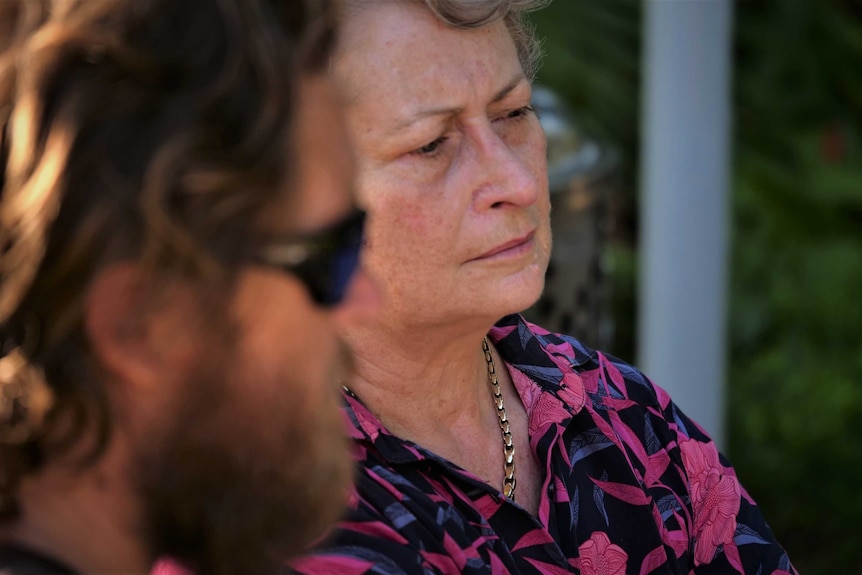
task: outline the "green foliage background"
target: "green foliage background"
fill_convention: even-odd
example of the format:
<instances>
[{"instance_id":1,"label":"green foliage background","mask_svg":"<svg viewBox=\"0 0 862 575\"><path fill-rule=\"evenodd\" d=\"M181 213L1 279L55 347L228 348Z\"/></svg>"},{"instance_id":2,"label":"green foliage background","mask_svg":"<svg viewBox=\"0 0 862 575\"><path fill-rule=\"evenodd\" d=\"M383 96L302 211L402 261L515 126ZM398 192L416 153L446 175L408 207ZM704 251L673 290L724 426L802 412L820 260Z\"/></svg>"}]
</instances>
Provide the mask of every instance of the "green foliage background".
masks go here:
<instances>
[{"instance_id":1,"label":"green foliage background","mask_svg":"<svg viewBox=\"0 0 862 575\"><path fill-rule=\"evenodd\" d=\"M809 574L862 573L862 306L862 3L858 0L754 0L734 3L734 145L732 261L728 403L729 453L746 488L752 493L800 571ZM641 56L641 22L645 5L639 0L559 0L533 17L548 54L539 81L555 89L575 111L582 131L620 149L624 204L617 222L621 229L609 249L614 265L614 312L617 329L613 352L628 359L634 356L635 256Z\"/></svg>"}]
</instances>

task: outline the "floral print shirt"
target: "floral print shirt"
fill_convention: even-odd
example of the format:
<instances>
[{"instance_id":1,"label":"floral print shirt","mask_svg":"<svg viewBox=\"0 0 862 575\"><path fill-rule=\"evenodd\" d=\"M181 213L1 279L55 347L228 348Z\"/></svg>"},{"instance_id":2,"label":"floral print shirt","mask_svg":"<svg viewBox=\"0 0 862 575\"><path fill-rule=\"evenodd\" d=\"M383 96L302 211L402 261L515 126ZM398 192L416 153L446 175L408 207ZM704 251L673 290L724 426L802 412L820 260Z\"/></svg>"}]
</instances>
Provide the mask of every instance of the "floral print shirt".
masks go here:
<instances>
[{"instance_id":1,"label":"floral print shirt","mask_svg":"<svg viewBox=\"0 0 862 575\"><path fill-rule=\"evenodd\" d=\"M587 575L726 574L776 575L797 573L750 496L743 490L733 470L704 431L680 411L665 392L632 367L616 359L588 349L573 338L547 332L516 315L503 318L489 334L505 362L528 413L530 444L545 475L537 517L532 515L491 486L424 448L390 434L356 397L345 396L359 470L347 516L318 548L291 566L297 572L305 574L579 574Z\"/></svg>"}]
</instances>

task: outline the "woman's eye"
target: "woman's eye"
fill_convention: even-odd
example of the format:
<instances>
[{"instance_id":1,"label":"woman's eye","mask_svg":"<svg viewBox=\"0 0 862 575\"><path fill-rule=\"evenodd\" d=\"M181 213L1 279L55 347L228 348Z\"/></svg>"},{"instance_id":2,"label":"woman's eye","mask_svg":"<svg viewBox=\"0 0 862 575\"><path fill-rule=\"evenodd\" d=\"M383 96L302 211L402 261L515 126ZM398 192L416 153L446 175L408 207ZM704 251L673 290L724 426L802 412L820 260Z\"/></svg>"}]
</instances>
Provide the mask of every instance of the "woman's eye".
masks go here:
<instances>
[{"instance_id":1,"label":"woman's eye","mask_svg":"<svg viewBox=\"0 0 862 575\"><path fill-rule=\"evenodd\" d=\"M421 156L433 156L440 148L442 144L446 141L447 137L440 137L429 143L417 149L411 153Z\"/></svg>"},{"instance_id":2,"label":"woman's eye","mask_svg":"<svg viewBox=\"0 0 862 575\"><path fill-rule=\"evenodd\" d=\"M534 113L534 108L531 106L524 106L508 113L506 116L507 119L516 119L524 117Z\"/></svg>"}]
</instances>

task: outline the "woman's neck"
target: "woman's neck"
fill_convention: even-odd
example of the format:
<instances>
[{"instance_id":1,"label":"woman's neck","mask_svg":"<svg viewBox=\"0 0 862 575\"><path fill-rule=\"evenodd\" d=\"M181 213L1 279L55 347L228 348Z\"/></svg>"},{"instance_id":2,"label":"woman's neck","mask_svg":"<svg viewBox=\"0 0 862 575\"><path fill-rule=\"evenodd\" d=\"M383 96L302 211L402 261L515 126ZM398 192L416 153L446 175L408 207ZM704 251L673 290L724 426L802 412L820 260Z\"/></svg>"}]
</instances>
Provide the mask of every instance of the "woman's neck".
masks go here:
<instances>
[{"instance_id":1,"label":"woman's neck","mask_svg":"<svg viewBox=\"0 0 862 575\"><path fill-rule=\"evenodd\" d=\"M490 387L487 362L481 345L485 331L481 328L469 333L465 331L459 335L434 333L430 330L396 335L381 330L352 335L348 338L356 357L356 374L349 387L392 434L415 443L460 466L499 489L504 466L500 423ZM497 373L506 399L507 412L515 416L523 444L524 454L528 454L525 413L503 364L498 361Z\"/></svg>"},{"instance_id":2,"label":"woman's neck","mask_svg":"<svg viewBox=\"0 0 862 575\"><path fill-rule=\"evenodd\" d=\"M484 332L481 328L459 336L435 334L430 331L395 334L381 330L349 335L348 340L356 357L356 374L349 387L390 432L403 439L409 440L447 459L498 489L502 487L504 472L504 454L499 418L490 387L488 365L482 346ZM530 448L527 413L505 365L492 347L491 351L514 441L519 504L535 516L538 507L541 472Z\"/></svg>"},{"instance_id":3,"label":"woman's neck","mask_svg":"<svg viewBox=\"0 0 862 575\"><path fill-rule=\"evenodd\" d=\"M487 383L487 366L480 343L486 333L480 329L455 336L440 329L408 333L396 333L386 330L371 330L348 337L356 359L356 374L349 386L390 431L404 438L427 445L429 439L435 435L446 436L446 430L479 431L496 424L495 419L487 417L491 403Z\"/></svg>"}]
</instances>

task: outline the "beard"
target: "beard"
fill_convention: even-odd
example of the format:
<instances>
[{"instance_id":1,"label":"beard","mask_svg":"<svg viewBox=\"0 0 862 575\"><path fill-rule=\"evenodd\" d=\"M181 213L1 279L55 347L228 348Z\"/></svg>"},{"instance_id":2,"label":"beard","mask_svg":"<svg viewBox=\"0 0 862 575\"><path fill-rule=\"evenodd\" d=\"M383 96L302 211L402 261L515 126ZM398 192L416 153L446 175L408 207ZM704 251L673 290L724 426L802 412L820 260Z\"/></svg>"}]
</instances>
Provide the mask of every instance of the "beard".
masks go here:
<instances>
[{"instance_id":1,"label":"beard","mask_svg":"<svg viewBox=\"0 0 862 575\"><path fill-rule=\"evenodd\" d=\"M154 557L169 557L202 575L255 575L273 572L323 534L341 514L352 477L352 467L335 381L326 382L331 389L307 391L321 382L295 381L285 369L281 381L264 383L252 377L237 377L237 370L230 365L230 346L210 348L218 351L202 361L176 403L176 410L164 418L160 434L146 438L146 445L137 445L133 477L145 512L141 529ZM349 362L340 360L333 370L333 377L342 375ZM268 397L254 396L261 389L270 389Z\"/></svg>"}]
</instances>

